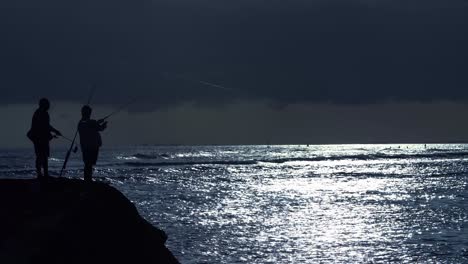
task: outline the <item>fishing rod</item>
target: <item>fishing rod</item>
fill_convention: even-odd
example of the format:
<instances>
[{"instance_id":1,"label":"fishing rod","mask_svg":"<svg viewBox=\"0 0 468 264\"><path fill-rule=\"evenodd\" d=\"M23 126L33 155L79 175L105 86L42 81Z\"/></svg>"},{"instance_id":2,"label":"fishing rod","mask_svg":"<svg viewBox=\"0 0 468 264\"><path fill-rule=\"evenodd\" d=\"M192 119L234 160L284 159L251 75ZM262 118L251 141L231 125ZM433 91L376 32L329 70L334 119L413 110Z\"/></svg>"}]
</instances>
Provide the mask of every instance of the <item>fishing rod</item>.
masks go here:
<instances>
[{"instance_id":1,"label":"fishing rod","mask_svg":"<svg viewBox=\"0 0 468 264\"><path fill-rule=\"evenodd\" d=\"M75 144L78 133L78 125L77 127L74 136L69 149L67 152L59 177L62 177L67 165L69 159L72 151ZM90 93L88 97L86 105L88 105L90 104L95 92L96 88L95 86L92 86ZM77 149L76 147L74 152L76 153Z\"/></svg>"},{"instance_id":2,"label":"fishing rod","mask_svg":"<svg viewBox=\"0 0 468 264\"><path fill-rule=\"evenodd\" d=\"M112 116L116 114L121 112L127 108L131 105L132 105L137 101L135 100L131 100L131 101L123 105L122 105L115 110L115 111L101 119L99 119L103 121L106 120Z\"/></svg>"},{"instance_id":3,"label":"fishing rod","mask_svg":"<svg viewBox=\"0 0 468 264\"><path fill-rule=\"evenodd\" d=\"M70 148L68 150L63 164L60 174L59 178L60 177L62 177L67 165L69 159L75 143L78 132L78 130L77 128L73 139L71 142Z\"/></svg>"}]
</instances>

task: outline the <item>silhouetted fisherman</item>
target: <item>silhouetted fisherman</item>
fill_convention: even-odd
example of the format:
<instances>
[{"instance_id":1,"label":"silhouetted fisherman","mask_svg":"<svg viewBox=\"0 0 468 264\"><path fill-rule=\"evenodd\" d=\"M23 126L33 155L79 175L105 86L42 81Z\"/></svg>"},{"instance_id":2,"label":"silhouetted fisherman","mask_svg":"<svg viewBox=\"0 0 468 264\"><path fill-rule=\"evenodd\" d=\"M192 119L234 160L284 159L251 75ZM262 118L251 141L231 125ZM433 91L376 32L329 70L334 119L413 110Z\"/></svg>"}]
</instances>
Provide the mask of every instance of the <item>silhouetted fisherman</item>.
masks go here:
<instances>
[{"instance_id":1,"label":"silhouetted fisherman","mask_svg":"<svg viewBox=\"0 0 468 264\"><path fill-rule=\"evenodd\" d=\"M55 133L56 135L61 136L62 134L56 129L50 125L50 118L48 112L50 107L50 103L48 99L42 98L39 102L39 108L35 112L33 116L32 121L31 128L27 134L28 138L34 143L34 147L36 156L36 162L35 162L38 180L44 177L49 177L48 166L48 159L50 155L50 147L49 142L54 136L51 132ZM42 168L43 170L43 175L42 172Z\"/></svg>"},{"instance_id":2,"label":"silhouetted fisherman","mask_svg":"<svg viewBox=\"0 0 468 264\"><path fill-rule=\"evenodd\" d=\"M84 105L81 110L82 118L79 123L78 129L80 136L81 150L82 150L84 165L85 163L84 172L84 181L92 181L93 166L96 165L99 153L99 149L102 145L102 141L100 133L99 133L107 128L107 122L104 120L98 120L98 121L91 119L92 108L88 105Z\"/></svg>"}]
</instances>

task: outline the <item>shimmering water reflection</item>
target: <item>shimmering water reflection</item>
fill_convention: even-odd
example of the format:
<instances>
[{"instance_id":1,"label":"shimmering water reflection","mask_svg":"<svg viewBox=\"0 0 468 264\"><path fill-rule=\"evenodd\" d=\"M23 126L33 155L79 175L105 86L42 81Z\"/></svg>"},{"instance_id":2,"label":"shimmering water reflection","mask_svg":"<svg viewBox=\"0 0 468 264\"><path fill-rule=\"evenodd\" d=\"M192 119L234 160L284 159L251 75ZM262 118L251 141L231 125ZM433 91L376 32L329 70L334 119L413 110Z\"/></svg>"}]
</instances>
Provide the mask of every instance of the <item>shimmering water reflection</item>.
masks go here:
<instances>
[{"instance_id":1,"label":"shimmering water reflection","mask_svg":"<svg viewBox=\"0 0 468 264\"><path fill-rule=\"evenodd\" d=\"M444 263L468 263L468 208L467 204L468 145L407 145L347 145L343 146L283 146L145 147L107 150L103 153L98 174L121 190L135 203L142 214L154 224L164 229L169 236L168 246L183 263ZM75 174L81 174L77 166Z\"/></svg>"},{"instance_id":2,"label":"shimmering water reflection","mask_svg":"<svg viewBox=\"0 0 468 264\"><path fill-rule=\"evenodd\" d=\"M185 263L363 263L375 262L428 263L433 262L460 263L468 261L468 234L466 230L468 219L465 201L467 195L466 164L463 158L419 157L414 158L376 159L295 160L280 162L262 162L246 165L203 165L182 167L155 175L156 182L151 182L150 191L134 197L136 201L152 201L140 207L154 222L166 228L172 237L169 245L177 250L180 258ZM376 149L361 147L358 155L375 154ZM281 146L276 156L286 156ZM423 153L410 149L407 153ZM350 155L344 148L341 155ZM333 155L340 156L338 147ZM248 150L254 152L254 146ZM139 188L146 183L139 183Z\"/></svg>"}]
</instances>

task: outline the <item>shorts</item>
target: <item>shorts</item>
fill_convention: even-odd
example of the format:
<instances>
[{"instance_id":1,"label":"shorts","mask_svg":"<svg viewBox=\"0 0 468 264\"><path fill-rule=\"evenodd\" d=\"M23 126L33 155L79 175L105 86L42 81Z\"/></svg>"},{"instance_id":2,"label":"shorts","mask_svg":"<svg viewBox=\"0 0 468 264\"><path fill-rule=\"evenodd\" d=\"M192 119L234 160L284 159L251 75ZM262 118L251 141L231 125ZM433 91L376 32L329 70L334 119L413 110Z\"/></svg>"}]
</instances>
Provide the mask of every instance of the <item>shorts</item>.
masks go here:
<instances>
[{"instance_id":1,"label":"shorts","mask_svg":"<svg viewBox=\"0 0 468 264\"><path fill-rule=\"evenodd\" d=\"M48 158L50 155L50 149L49 142L35 142L34 145L35 153L37 157L44 157L44 156Z\"/></svg>"},{"instance_id":2,"label":"shorts","mask_svg":"<svg viewBox=\"0 0 468 264\"><path fill-rule=\"evenodd\" d=\"M100 148L96 148L84 149L82 147L82 150L83 160L85 164L94 165L96 165L98 157L99 149Z\"/></svg>"}]
</instances>

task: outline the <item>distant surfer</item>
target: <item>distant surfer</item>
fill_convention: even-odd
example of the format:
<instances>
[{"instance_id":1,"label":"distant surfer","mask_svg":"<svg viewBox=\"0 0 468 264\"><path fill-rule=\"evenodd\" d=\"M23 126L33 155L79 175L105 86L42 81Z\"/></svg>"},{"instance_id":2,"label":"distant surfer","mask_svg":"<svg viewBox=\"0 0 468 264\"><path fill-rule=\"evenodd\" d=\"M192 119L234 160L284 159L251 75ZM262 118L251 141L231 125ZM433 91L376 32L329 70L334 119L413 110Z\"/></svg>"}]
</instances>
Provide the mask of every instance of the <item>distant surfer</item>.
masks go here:
<instances>
[{"instance_id":1,"label":"distant surfer","mask_svg":"<svg viewBox=\"0 0 468 264\"><path fill-rule=\"evenodd\" d=\"M100 132L107 128L107 122L103 119L97 121L92 119L91 120L92 109L90 106L86 105L81 108L82 119L79 121L78 130L80 137L81 148L83 157L84 165L84 181L92 181L93 166L96 165L98 157L100 147L102 146L102 141L101 137Z\"/></svg>"},{"instance_id":2,"label":"distant surfer","mask_svg":"<svg viewBox=\"0 0 468 264\"><path fill-rule=\"evenodd\" d=\"M50 117L48 111L50 108L50 103L48 99L42 98L39 102L39 108L35 112L32 119L31 128L27 134L28 138L33 142L36 156L36 163L35 161L37 175L38 179L41 179L49 177L48 166L48 159L50 155L50 147L49 142L54 136L52 132L57 136L62 136L62 134L56 129L50 125Z\"/></svg>"}]
</instances>

